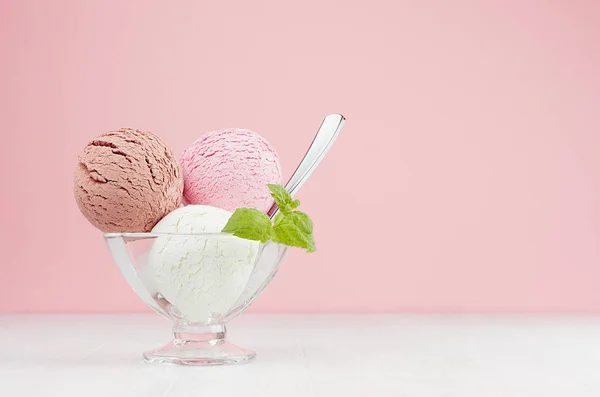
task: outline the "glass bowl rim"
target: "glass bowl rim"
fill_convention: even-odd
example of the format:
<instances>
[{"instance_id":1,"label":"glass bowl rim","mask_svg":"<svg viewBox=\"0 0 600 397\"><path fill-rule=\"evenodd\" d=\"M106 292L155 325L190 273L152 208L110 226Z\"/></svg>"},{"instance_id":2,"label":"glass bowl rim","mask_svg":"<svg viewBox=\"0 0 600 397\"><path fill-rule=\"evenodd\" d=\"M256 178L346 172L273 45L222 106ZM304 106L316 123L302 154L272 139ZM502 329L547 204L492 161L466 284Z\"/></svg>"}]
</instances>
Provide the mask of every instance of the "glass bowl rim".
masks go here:
<instances>
[{"instance_id":1,"label":"glass bowl rim","mask_svg":"<svg viewBox=\"0 0 600 397\"><path fill-rule=\"evenodd\" d=\"M237 237L230 233L218 232L206 233L208 232L190 233L164 232L114 232L112 233L103 233L103 236L108 239L113 238L147 238L167 236L173 237L180 236L194 236L199 237L218 236Z\"/></svg>"}]
</instances>

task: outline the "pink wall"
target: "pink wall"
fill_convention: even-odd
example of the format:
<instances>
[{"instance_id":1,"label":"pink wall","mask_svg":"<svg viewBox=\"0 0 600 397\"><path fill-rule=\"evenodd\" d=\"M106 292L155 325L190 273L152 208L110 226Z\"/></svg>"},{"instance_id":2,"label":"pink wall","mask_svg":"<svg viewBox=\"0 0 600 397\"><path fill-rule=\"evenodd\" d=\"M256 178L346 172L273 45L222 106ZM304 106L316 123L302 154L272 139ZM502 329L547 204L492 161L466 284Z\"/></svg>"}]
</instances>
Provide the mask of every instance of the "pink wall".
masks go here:
<instances>
[{"instance_id":1,"label":"pink wall","mask_svg":"<svg viewBox=\"0 0 600 397\"><path fill-rule=\"evenodd\" d=\"M0 1L0 117L1 243L0 312L145 311L145 307L129 289L111 261L100 234L81 217L72 198L72 174L78 152L90 138L106 130L128 125L160 134L178 152L204 132L230 126L250 128L263 134L280 151L287 178L300 160L324 114L342 112L349 119L332 152L300 194L304 209L314 218L319 251L311 256L295 250L279 275L252 310L265 312L460 311L600 311L600 2L590 1L376 1L306 0L298 3L277 0L229 1Z\"/></svg>"}]
</instances>

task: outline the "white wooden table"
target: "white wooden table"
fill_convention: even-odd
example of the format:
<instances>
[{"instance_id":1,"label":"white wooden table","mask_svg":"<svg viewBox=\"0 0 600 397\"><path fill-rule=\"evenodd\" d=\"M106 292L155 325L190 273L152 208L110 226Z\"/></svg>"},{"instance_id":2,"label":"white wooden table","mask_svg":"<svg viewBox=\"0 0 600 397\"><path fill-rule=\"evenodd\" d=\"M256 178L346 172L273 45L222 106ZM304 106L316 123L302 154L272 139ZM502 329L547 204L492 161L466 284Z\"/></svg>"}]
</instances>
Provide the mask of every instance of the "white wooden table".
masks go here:
<instances>
[{"instance_id":1,"label":"white wooden table","mask_svg":"<svg viewBox=\"0 0 600 397\"><path fill-rule=\"evenodd\" d=\"M314 396L509 397L600 396L600 316L524 316L441 315L243 315L229 326L229 340L241 346L254 349L258 352L257 360L247 365L218 367L185 367L142 364L140 354L143 350L156 347L170 339L170 325L158 315L0 315L0 396L86 396L248 396L307 397Z\"/></svg>"}]
</instances>

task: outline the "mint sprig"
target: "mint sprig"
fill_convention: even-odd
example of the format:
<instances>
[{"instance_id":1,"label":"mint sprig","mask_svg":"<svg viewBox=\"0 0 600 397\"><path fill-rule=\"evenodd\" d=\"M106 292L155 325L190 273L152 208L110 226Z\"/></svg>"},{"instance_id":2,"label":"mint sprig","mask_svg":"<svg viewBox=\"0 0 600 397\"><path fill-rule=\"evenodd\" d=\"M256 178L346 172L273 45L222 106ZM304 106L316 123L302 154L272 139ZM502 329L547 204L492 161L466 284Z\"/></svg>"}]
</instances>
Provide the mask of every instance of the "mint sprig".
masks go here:
<instances>
[{"instance_id":1,"label":"mint sprig","mask_svg":"<svg viewBox=\"0 0 600 397\"><path fill-rule=\"evenodd\" d=\"M248 208L238 208L232 215L221 232L229 233L241 238L265 243L270 240L274 242L289 246L303 248L309 253L316 251L313 233L313 224L309 216L303 212L295 210L300 204L300 200L294 200L289 193L281 185L269 184L268 186L280 212L276 216L273 224L266 214L256 209Z\"/></svg>"},{"instance_id":2,"label":"mint sprig","mask_svg":"<svg viewBox=\"0 0 600 397\"><path fill-rule=\"evenodd\" d=\"M225 233L230 233L238 237L245 239L259 241L265 243L271 239L274 233L271 221L267 215L261 211L251 208L238 208L230 218L225 226L221 231Z\"/></svg>"}]
</instances>

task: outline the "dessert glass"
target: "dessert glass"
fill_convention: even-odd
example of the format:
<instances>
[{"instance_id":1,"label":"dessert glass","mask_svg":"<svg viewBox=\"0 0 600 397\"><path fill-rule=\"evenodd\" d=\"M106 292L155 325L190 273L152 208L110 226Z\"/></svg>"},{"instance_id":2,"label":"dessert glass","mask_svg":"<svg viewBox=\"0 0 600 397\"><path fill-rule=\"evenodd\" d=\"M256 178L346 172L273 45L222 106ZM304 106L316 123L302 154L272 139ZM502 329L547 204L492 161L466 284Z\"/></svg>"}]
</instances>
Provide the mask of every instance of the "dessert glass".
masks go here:
<instances>
[{"instance_id":1,"label":"dessert glass","mask_svg":"<svg viewBox=\"0 0 600 397\"><path fill-rule=\"evenodd\" d=\"M271 242L260 244L257 256L246 282L240 286L239 278L235 281L231 278L219 276L221 283L238 283L230 286L241 291L240 295L233 298L229 297L225 304L215 305L220 310L211 312L204 318L195 318L191 321L178 307L163 296L156 282L155 271L149 264L151 246L160 238L168 238L175 242L179 239L185 239L188 244L191 238L197 238L199 242L208 239L226 239L237 238L228 234L220 233L173 234L167 233L106 233L104 237L114 260L127 283L144 302L159 314L173 322L173 340L164 346L143 353L144 361L151 363L164 363L188 365L215 365L245 363L256 357L255 352L235 346L227 341L226 323L249 307L275 276L287 255L288 247ZM220 264L203 262L204 266L198 270L202 272L208 267L212 267L213 273L206 273L206 278L210 278ZM185 302L188 309L197 303ZM209 283L212 281L206 279L200 274L202 280Z\"/></svg>"}]
</instances>

